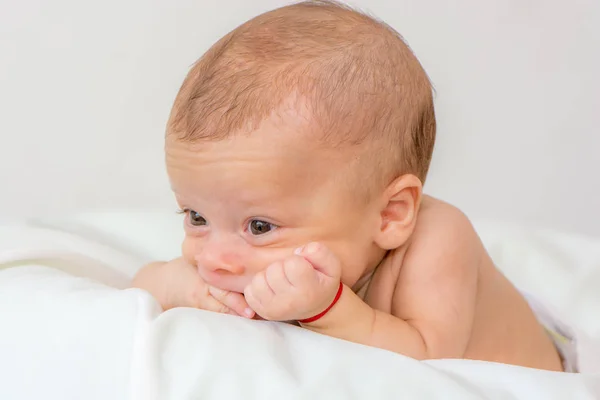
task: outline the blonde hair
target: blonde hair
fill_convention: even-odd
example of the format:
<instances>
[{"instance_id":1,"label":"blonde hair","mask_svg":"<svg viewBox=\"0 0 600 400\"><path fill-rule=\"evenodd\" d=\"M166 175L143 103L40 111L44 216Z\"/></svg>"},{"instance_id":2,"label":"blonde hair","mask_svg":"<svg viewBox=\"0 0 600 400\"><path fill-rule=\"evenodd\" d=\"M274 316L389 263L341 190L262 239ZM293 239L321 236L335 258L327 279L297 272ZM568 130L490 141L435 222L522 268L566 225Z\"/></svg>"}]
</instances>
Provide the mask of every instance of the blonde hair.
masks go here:
<instances>
[{"instance_id":1,"label":"blonde hair","mask_svg":"<svg viewBox=\"0 0 600 400\"><path fill-rule=\"evenodd\" d=\"M428 171L435 140L436 127L431 84L421 65L398 33L386 24L337 2L331 1L304 1L265 13L250 20L224 36L201 57L189 72L176 98L166 133L186 142L223 139L246 128L254 129L293 94L300 95L308 104L311 120L316 123L323 143L335 147L350 146L368 143L380 171L376 174L383 182L405 173L415 174L423 183Z\"/></svg>"}]
</instances>

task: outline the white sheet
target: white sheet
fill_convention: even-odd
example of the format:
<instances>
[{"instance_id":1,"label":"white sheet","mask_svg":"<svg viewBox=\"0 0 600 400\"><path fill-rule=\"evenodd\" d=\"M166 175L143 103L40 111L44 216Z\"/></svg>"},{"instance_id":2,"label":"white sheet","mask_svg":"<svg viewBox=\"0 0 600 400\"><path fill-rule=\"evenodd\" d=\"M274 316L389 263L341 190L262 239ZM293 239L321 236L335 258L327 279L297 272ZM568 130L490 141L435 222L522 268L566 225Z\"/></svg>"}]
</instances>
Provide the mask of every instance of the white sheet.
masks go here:
<instances>
[{"instance_id":1,"label":"white sheet","mask_svg":"<svg viewBox=\"0 0 600 400\"><path fill-rule=\"evenodd\" d=\"M294 327L276 323L252 321L190 309L177 309L161 314L155 301L141 290L115 290L125 286L138 265L150 259L172 257L178 253L181 234L177 218L154 212L112 212L44 222L45 228L5 226L0 228L0 302L0 399L214 399L347 398L536 399L596 399L600 397L600 370L595 364L600 358L591 344L600 340L600 240L542 231L534 232L482 223L479 229L499 266L520 286L554 306L583 335L587 354L582 358L587 372L580 374L553 373L491 363L455 360L419 362L391 353L322 336Z\"/></svg>"}]
</instances>

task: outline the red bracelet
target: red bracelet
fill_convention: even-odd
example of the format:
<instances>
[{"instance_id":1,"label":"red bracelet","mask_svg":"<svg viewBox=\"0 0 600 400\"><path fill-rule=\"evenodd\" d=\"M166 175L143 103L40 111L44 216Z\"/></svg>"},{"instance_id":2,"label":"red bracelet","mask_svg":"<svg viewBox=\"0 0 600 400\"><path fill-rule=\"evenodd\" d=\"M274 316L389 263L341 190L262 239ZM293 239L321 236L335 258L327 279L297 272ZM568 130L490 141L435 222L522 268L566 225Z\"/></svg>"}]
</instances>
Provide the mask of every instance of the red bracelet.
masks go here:
<instances>
[{"instance_id":1,"label":"red bracelet","mask_svg":"<svg viewBox=\"0 0 600 400\"><path fill-rule=\"evenodd\" d=\"M343 284L341 281L338 290L334 299L330 306L320 313L312 317L306 319L298 320L298 322L306 324L307 323L313 322L323 317L328 311L332 309L335 304L337 303L341 296L343 289Z\"/></svg>"}]
</instances>

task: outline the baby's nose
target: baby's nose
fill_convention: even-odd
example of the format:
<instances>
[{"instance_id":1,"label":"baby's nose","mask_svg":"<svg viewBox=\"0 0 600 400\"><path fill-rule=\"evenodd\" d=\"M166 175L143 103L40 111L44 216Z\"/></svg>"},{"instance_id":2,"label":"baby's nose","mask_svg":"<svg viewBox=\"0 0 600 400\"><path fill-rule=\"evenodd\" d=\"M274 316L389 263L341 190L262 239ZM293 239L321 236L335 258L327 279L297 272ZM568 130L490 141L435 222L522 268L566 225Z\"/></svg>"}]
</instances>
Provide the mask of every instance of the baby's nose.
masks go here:
<instances>
[{"instance_id":1,"label":"baby's nose","mask_svg":"<svg viewBox=\"0 0 600 400\"><path fill-rule=\"evenodd\" d=\"M218 251L219 250L205 249L195 257L198 267L214 273L238 275L242 275L245 271L245 269L239 261L239 257L231 253Z\"/></svg>"}]
</instances>

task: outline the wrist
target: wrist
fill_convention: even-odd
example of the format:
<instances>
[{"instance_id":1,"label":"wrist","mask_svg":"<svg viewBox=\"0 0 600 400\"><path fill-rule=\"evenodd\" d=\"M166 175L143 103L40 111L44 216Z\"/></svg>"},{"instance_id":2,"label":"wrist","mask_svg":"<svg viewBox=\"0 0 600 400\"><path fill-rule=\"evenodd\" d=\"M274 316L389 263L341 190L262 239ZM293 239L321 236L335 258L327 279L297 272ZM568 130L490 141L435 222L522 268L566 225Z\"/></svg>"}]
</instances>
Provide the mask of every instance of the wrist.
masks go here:
<instances>
[{"instance_id":1,"label":"wrist","mask_svg":"<svg viewBox=\"0 0 600 400\"><path fill-rule=\"evenodd\" d=\"M298 320L298 322L302 324L306 324L313 323L324 317L331 309L335 307L336 304L340 299L344 289L344 286L342 282L340 282L336 293L333 299L328 307L327 307L321 312L308 318Z\"/></svg>"},{"instance_id":2,"label":"wrist","mask_svg":"<svg viewBox=\"0 0 600 400\"><path fill-rule=\"evenodd\" d=\"M333 307L324 315L320 319L307 323L301 323L301 326L316 332L348 340L355 341L360 337L369 334L374 316L375 310L368 305L348 287L344 285L339 299Z\"/></svg>"}]
</instances>

